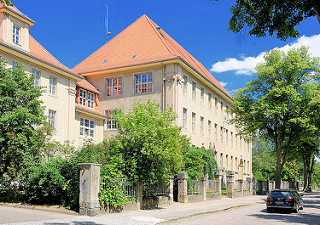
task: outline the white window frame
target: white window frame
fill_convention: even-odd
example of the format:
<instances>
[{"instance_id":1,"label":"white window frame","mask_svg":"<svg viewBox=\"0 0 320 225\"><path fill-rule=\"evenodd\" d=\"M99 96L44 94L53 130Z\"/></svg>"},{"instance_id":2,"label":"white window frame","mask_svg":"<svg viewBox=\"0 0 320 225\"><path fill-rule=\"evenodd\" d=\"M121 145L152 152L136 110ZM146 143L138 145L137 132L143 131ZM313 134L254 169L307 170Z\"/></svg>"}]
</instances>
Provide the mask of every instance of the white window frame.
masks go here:
<instances>
[{"instance_id":1,"label":"white window frame","mask_svg":"<svg viewBox=\"0 0 320 225\"><path fill-rule=\"evenodd\" d=\"M211 138L211 136L212 130L211 132L212 128L211 125L212 127L212 124L210 120L208 120L208 137Z\"/></svg>"},{"instance_id":2,"label":"white window frame","mask_svg":"<svg viewBox=\"0 0 320 225\"><path fill-rule=\"evenodd\" d=\"M87 103L86 104L87 100L87 91L83 89L80 89L79 92L79 104L82 106L86 107Z\"/></svg>"},{"instance_id":3,"label":"white window frame","mask_svg":"<svg viewBox=\"0 0 320 225\"><path fill-rule=\"evenodd\" d=\"M192 98L195 102L196 98L196 82L192 82Z\"/></svg>"},{"instance_id":4,"label":"white window frame","mask_svg":"<svg viewBox=\"0 0 320 225\"><path fill-rule=\"evenodd\" d=\"M105 129L108 130L116 130L118 127L118 125L114 117L111 116L117 112L117 110L105 110L106 119L105 124Z\"/></svg>"},{"instance_id":5,"label":"white window frame","mask_svg":"<svg viewBox=\"0 0 320 225\"><path fill-rule=\"evenodd\" d=\"M145 73L141 74L135 74L134 76L135 90L135 94L141 94L152 93L153 91L153 74L151 73ZM140 83L137 82L141 81L140 82ZM145 86L145 88L142 87Z\"/></svg>"},{"instance_id":6,"label":"white window frame","mask_svg":"<svg viewBox=\"0 0 320 225\"><path fill-rule=\"evenodd\" d=\"M83 118L80 118L80 136L85 137L94 138L95 122L91 120Z\"/></svg>"},{"instance_id":7,"label":"white window frame","mask_svg":"<svg viewBox=\"0 0 320 225\"><path fill-rule=\"evenodd\" d=\"M197 133L195 131L196 123L195 119L196 121L196 113L192 112L192 133L196 134L194 133Z\"/></svg>"},{"instance_id":8,"label":"white window frame","mask_svg":"<svg viewBox=\"0 0 320 225\"><path fill-rule=\"evenodd\" d=\"M56 96L57 92L57 78L52 76L50 76L49 81L49 94Z\"/></svg>"},{"instance_id":9,"label":"white window frame","mask_svg":"<svg viewBox=\"0 0 320 225\"><path fill-rule=\"evenodd\" d=\"M123 84L123 80L122 77L114 77L110 78L106 78L106 97L120 96L122 95L123 87L122 89Z\"/></svg>"},{"instance_id":10,"label":"white window frame","mask_svg":"<svg viewBox=\"0 0 320 225\"><path fill-rule=\"evenodd\" d=\"M88 104L87 102L88 108L93 109L94 109L95 101L95 94L88 91L87 96Z\"/></svg>"},{"instance_id":11,"label":"white window frame","mask_svg":"<svg viewBox=\"0 0 320 225\"><path fill-rule=\"evenodd\" d=\"M204 88L201 88L200 91L200 97L201 105L204 105L204 92L205 94Z\"/></svg>"},{"instance_id":12,"label":"white window frame","mask_svg":"<svg viewBox=\"0 0 320 225\"><path fill-rule=\"evenodd\" d=\"M183 128L186 129L187 129L187 109L185 108L183 108L183 121L182 125L183 123Z\"/></svg>"},{"instance_id":13,"label":"white window frame","mask_svg":"<svg viewBox=\"0 0 320 225\"><path fill-rule=\"evenodd\" d=\"M204 117L200 116L200 135L203 136L204 136Z\"/></svg>"},{"instance_id":14,"label":"white window frame","mask_svg":"<svg viewBox=\"0 0 320 225\"><path fill-rule=\"evenodd\" d=\"M212 97L211 93L208 93L208 108L211 109L212 109Z\"/></svg>"},{"instance_id":15,"label":"white window frame","mask_svg":"<svg viewBox=\"0 0 320 225\"><path fill-rule=\"evenodd\" d=\"M217 128L218 126L215 122L214 127L214 140L217 141L218 141L217 132Z\"/></svg>"},{"instance_id":16,"label":"white window frame","mask_svg":"<svg viewBox=\"0 0 320 225\"><path fill-rule=\"evenodd\" d=\"M17 24L13 24L13 43L16 43L14 44L20 45L20 41L21 27L16 25Z\"/></svg>"},{"instance_id":17,"label":"white window frame","mask_svg":"<svg viewBox=\"0 0 320 225\"><path fill-rule=\"evenodd\" d=\"M187 92L189 91L187 91L188 77L184 75L183 78L183 94L186 95L187 95Z\"/></svg>"},{"instance_id":18,"label":"white window frame","mask_svg":"<svg viewBox=\"0 0 320 225\"><path fill-rule=\"evenodd\" d=\"M40 86L40 71L33 69L32 68L32 73L34 76L34 85L36 86Z\"/></svg>"},{"instance_id":19,"label":"white window frame","mask_svg":"<svg viewBox=\"0 0 320 225\"><path fill-rule=\"evenodd\" d=\"M52 129L55 129L56 115L56 111L49 109L48 114L48 121Z\"/></svg>"}]
</instances>

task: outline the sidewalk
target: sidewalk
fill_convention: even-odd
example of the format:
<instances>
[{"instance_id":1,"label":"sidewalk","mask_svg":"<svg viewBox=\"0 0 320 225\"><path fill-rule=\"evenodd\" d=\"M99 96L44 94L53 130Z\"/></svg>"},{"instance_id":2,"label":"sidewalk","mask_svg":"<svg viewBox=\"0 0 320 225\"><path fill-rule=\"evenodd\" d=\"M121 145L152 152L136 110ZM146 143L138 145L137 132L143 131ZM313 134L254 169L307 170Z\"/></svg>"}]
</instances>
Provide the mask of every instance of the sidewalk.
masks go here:
<instances>
[{"instance_id":1,"label":"sidewalk","mask_svg":"<svg viewBox=\"0 0 320 225\"><path fill-rule=\"evenodd\" d=\"M185 204L181 203L175 203L171 206L167 208L156 209L150 210L141 210L125 212L121 213L105 214L94 217L80 216L71 217L66 219L62 219L42 221L36 221L20 223L13 223L16 224L44 224L48 225L52 224L91 224L89 225L102 224L150 224L165 223L179 219L193 216L195 215L212 213L239 207L243 207L260 203L264 203L265 196L259 196L255 195L246 197L230 199L225 197L221 199L217 200L212 200L203 202L195 203L189 203Z\"/></svg>"}]
</instances>

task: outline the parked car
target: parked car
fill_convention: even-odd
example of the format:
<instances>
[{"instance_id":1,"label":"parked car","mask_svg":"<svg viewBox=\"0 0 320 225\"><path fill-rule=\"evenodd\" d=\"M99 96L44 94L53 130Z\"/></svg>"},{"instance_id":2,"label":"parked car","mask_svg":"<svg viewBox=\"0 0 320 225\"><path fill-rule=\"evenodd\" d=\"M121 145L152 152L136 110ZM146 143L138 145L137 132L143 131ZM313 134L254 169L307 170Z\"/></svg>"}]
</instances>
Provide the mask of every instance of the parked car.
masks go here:
<instances>
[{"instance_id":1,"label":"parked car","mask_svg":"<svg viewBox=\"0 0 320 225\"><path fill-rule=\"evenodd\" d=\"M268 196L266 202L267 212L271 212L276 209L281 209L290 210L295 212L298 213L298 211L303 209L303 201L301 196L303 196L304 195L299 195L297 191L296 190L286 189L275 189L271 191L271 192Z\"/></svg>"}]
</instances>

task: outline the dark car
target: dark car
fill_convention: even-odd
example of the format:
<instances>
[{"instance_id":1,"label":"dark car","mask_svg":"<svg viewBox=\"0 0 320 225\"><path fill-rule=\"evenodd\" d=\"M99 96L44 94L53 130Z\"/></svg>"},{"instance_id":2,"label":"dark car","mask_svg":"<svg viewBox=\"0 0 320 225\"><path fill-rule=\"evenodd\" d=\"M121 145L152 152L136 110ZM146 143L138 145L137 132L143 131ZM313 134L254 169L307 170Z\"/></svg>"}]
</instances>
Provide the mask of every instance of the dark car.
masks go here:
<instances>
[{"instance_id":1,"label":"dark car","mask_svg":"<svg viewBox=\"0 0 320 225\"><path fill-rule=\"evenodd\" d=\"M282 209L291 210L297 213L298 211L303 209L303 201L301 197L296 190L286 189L275 189L271 191L271 192L268 196L266 202L267 212L271 212L276 209Z\"/></svg>"}]
</instances>

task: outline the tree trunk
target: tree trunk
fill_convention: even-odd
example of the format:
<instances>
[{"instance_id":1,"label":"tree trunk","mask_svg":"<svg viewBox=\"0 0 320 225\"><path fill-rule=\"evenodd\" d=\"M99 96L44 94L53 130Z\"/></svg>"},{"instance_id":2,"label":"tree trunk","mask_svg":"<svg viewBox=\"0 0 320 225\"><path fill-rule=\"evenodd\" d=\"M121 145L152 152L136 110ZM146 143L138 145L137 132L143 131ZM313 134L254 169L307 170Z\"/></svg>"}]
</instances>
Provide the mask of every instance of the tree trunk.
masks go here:
<instances>
[{"instance_id":1,"label":"tree trunk","mask_svg":"<svg viewBox=\"0 0 320 225\"><path fill-rule=\"evenodd\" d=\"M307 192L311 192L312 174L313 161L312 157L314 157L312 153L312 155L307 155L307 154L303 156L304 170L304 191Z\"/></svg>"},{"instance_id":2,"label":"tree trunk","mask_svg":"<svg viewBox=\"0 0 320 225\"><path fill-rule=\"evenodd\" d=\"M275 187L276 189L280 189L281 183L281 176L282 168L283 168L281 163L281 159L282 147L281 149L280 145L278 141L278 146L276 146L277 156L277 163L275 175Z\"/></svg>"}]
</instances>

